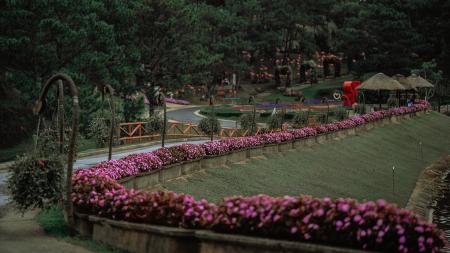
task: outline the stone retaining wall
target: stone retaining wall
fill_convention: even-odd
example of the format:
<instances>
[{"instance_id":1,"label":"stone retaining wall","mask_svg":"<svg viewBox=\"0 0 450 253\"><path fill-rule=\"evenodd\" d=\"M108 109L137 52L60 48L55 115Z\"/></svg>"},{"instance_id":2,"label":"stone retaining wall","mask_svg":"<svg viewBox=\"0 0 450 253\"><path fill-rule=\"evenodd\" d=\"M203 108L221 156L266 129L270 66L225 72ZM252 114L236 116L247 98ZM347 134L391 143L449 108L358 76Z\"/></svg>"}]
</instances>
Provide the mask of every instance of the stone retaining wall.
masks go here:
<instances>
[{"instance_id":1,"label":"stone retaining wall","mask_svg":"<svg viewBox=\"0 0 450 253\"><path fill-rule=\"evenodd\" d=\"M366 131L393 123L398 123L403 119L409 119L410 115L392 116L392 117L358 126L354 128L341 130L318 135L311 137L302 139L298 139L281 143L269 144L243 150L236 150L220 156L211 156L205 159L189 161L166 166L159 170L140 174L122 179L117 181L129 189L140 189L151 188L182 176L191 174L198 171L225 166L227 164L231 164L245 161L249 159L264 155L266 156L294 150L301 150L319 144L324 144L330 141L340 140L352 135L360 134ZM418 112L412 116L423 115L423 112Z\"/></svg>"},{"instance_id":2,"label":"stone retaining wall","mask_svg":"<svg viewBox=\"0 0 450 253\"><path fill-rule=\"evenodd\" d=\"M361 253L365 251L298 242L237 235L223 234L205 230L193 230L127 222L108 219L91 216L76 214L76 220L75 227L81 235L128 252L139 253L228 253L236 252L243 253L276 253L280 252L289 253Z\"/></svg>"}]
</instances>

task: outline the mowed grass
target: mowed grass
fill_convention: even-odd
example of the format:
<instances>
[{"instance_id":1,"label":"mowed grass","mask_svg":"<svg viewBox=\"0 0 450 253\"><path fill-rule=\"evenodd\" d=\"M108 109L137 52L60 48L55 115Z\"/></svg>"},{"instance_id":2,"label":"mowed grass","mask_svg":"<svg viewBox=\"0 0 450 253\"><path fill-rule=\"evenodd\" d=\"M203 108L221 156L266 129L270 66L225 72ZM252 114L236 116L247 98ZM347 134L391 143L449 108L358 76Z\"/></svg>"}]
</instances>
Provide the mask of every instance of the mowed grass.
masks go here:
<instances>
[{"instance_id":1,"label":"mowed grass","mask_svg":"<svg viewBox=\"0 0 450 253\"><path fill-rule=\"evenodd\" d=\"M197 198L204 198L216 202L227 196L238 195L248 196L262 194L277 196L307 194L316 197L330 197L334 198L343 197L355 198L359 200L374 200L382 198L400 205L405 206L414 187L418 176L424 168L439 159L450 153L450 118L436 113L431 114L414 119L404 121L400 124L393 124L341 140L319 145L311 149L287 152L252 160L244 164L235 164L228 168L218 168L210 169L203 173L198 173L187 178L166 183L163 187L170 190L191 194ZM418 142L422 142L423 160L420 155ZM393 166L395 166L394 185L393 191Z\"/></svg>"}]
</instances>

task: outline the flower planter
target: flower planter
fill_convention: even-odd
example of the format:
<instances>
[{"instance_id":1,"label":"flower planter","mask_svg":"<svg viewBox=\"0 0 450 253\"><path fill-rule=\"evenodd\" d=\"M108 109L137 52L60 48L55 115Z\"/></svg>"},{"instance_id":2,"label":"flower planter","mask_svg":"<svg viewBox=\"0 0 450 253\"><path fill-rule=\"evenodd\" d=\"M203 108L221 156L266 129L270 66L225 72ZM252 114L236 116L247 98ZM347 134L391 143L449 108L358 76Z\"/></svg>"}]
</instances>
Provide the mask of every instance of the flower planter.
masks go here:
<instances>
[{"instance_id":1,"label":"flower planter","mask_svg":"<svg viewBox=\"0 0 450 253\"><path fill-rule=\"evenodd\" d=\"M263 146L257 146L259 147L255 147L248 149L248 157L251 158L258 157L263 155Z\"/></svg>"},{"instance_id":2,"label":"flower planter","mask_svg":"<svg viewBox=\"0 0 450 253\"><path fill-rule=\"evenodd\" d=\"M343 139L347 137L348 133L347 129L344 129L340 130L335 133L337 133L337 137L340 139Z\"/></svg>"},{"instance_id":3,"label":"flower planter","mask_svg":"<svg viewBox=\"0 0 450 253\"><path fill-rule=\"evenodd\" d=\"M365 129L367 130L371 130L373 127L373 123L371 122L366 122L364 125Z\"/></svg>"},{"instance_id":4,"label":"flower planter","mask_svg":"<svg viewBox=\"0 0 450 253\"><path fill-rule=\"evenodd\" d=\"M117 181L124 186L124 187L128 189L132 189L135 188L135 180L134 180L136 176L129 176L131 177L127 177Z\"/></svg>"},{"instance_id":5,"label":"flower planter","mask_svg":"<svg viewBox=\"0 0 450 253\"><path fill-rule=\"evenodd\" d=\"M383 122L381 118L380 120L377 120L373 122L375 128L376 127L382 127L383 126Z\"/></svg>"},{"instance_id":6,"label":"flower planter","mask_svg":"<svg viewBox=\"0 0 450 253\"><path fill-rule=\"evenodd\" d=\"M153 171L145 173L138 174L133 180L134 182L134 189L144 189L150 187L152 187L160 183L161 183L160 178L161 177L160 173L162 173L162 170L156 170L158 171Z\"/></svg>"},{"instance_id":7,"label":"flower planter","mask_svg":"<svg viewBox=\"0 0 450 253\"><path fill-rule=\"evenodd\" d=\"M366 251L363 251L345 248L334 247L308 243L288 241L286 240L278 240L248 236L224 234L207 231L200 231L200 230L195 233L196 238L200 241L200 249L199 253L240 253L244 252L249 253L258 253L262 252L267 253L276 253L280 252L291 253L326 253L324 252L333 253L362 253Z\"/></svg>"},{"instance_id":8,"label":"flower planter","mask_svg":"<svg viewBox=\"0 0 450 253\"><path fill-rule=\"evenodd\" d=\"M247 159L247 150L245 149L243 150L238 150L232 151L226 155L227 161L227 163L236 163L244 161Z\"/></svg>"},{"instance_id":9,"label":"flower planter","mask_svg":"<svg viewBox=\"0 0 450 253\"><path fill-rule=\"evenodd\" d=\"M317 244L272 239L249 236L217 233L205 230L192 230L177 228L112 220L95 216L89 216L82 214L76 214L75 227L79 233L83 223L89 227L89 233L84 236L91 238L95 241L103 243L112 247L135 253L169 253L173 252L188 253L240 253L244 252L253 253L276 253L280 252L293 253L324 253L328 252L339 253L359 253L366 252L354 249L335 247Z\"/></svg>"},{"instance_id":10,"label":"flower planter","mask_svg":"<svg viewBox=\"0 0 450 253\"><path fill-rule=\"evenodd\" d=\"M293 141L288 141L280 143L278 145L278 151L281 152L285 152L293 149Z\"/></svg>"},{"instance_id":11,"label":"flower planter","mask_svg":"<svg viewBox=\"0 0 450 253\"><path fill-rule=\"evenodd\" d=\"M90 238L92 237L93 231L93 225L89 220L89 215L85 214L77 213L75 211L74 216L74 225L73 229L78 232L81 237Z\"/></svg>"},{"instance_id":12,"label":"flower planter","mask_svg":"<svg viewBox=\"0 0 450 253\"><path fill-rule=\"evenodd\" d=\"M163 168L160 173L159 181L162 183L163 183L169 180L174 179L181 176L182 174L182 164L180 163L176 163L178 164L174 164L167 166L163 167Z\"/></svg>"},{"instance_id":13,"label":"flower planter","mask_svg":"<svg viewBox=\"0 0 450 253\"><path fill-rule=\"evenodd\" d=\"M388 125L392 122L391 121L390 117L387 117L382 119L383 125Z\"/></svg>"},{"instance_id":14,"label":"flower planter","mask_svg":"<svg viewBox=\"0 0 450 253\"><path fill-rule=\"evenodd\" d=\"M208 156L205 158L201 160L201 168L204 169L214 168L221 167L225 165L227 160L227 154L223 154L225 155L213 156Z\"/></svg>"},{"instance_id":15,"label":"flower planter","mask_svg":"<svg viewBox=\"0 0 450 253\"><path fill-rule=\"evenodd\" d=\"M347 134L348 136L355 135L356 135L356 129L354 128L348 128L347 130Z\"/></svg>"},{"instance_id":16,"label":"flower planter","mask_svg":"<svg viewBox=\"0 0 450 253\"><path fill-rule=\"evenodd\" d=\"M391 122L394 123L399 123L399 116L395 115L394 114L391 118Z\"/></svg>"},{"instance_id":17,"label":"flower planter","mask_svg":"<svg viewBox=\"0 0 450 253\"><path fill-rule=\"evenodd\" d=\"M309 138L308 136L305 142L306 146L308 147L312 147L317 144L316 137L314 136L310 136Z\"/></svg>"},{"instance_id":18,"label":"flower planter","mask_svg":"<svg viewBox=\"0 0 450 253\"><path fill-rule=\"evenodd\" d=\"M278 147L278 143L274 143L270 144L265 144L263 148L263 153L266 155L270 155L277 154L279 151Z\"/></svg>"},{"instance_id":19,"label":"flower planter","mask_svg":"<svg viewBox=\"0 0 450 253\"><path fill-rule=\"evenodd\" d=\"M361 133L366 131L366 129L364 125L360 125L355 128L357 134Z\"/></svg>"},{"instance_id":20,"label":"flower planter","mask_svg":"<svg viewBox=\"0 0 450 253\"><path fill-rule=\"evenodd\" d=\"M199 243L194 236L195 232L191 230L177 228L158 226L118 221L91 216L89 218L93 225L93 232L92 236L93 240L104 243L113 247L121 249L128 252L141 253L165 253L180 252L193 253L198 252L199 247Z\"/></svg>"},{"instance_id":21,"label":"flower planter","mask_svg":"<svg viewBox=\"0 0 450 253\"><path fill-rule=\"evenodd\" d=\"M316 135L316 141L318 144L322 144L326 142L328 137L327 136L329 135L325 134L320 134Z\"/></svg>"},{"instance_id":22,"label":"flower planter","mask_svg":"<svg viewBox=\"0 0 450 253\"><path fill-rule=\"evenodd\" d=\"M197 160L193 160L184 162L182 165L181 171L182 175L184 175L192 173L198 171L202 169L201 164L201 160L199 159Z\"/></svg>"},{"instance_id":23,"label":"flower planter","mask_svg":"<svg viewBox=\"0 0 450 253\"><path fill-rule=\"evenodd\" d=\"M308 138L303 138L301 139L297 139L293 141L293 148L299 150L303 149L307 147L307 142Z\"/></svg>"}]
</instances>

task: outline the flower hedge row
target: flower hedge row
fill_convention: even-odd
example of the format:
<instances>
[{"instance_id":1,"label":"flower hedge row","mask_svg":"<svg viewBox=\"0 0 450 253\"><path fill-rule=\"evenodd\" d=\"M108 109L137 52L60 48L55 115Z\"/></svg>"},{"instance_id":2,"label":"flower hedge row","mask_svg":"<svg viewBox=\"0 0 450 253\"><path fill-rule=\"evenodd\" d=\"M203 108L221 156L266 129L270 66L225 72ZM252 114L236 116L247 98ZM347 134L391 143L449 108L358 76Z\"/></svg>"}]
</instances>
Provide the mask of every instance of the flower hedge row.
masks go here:
<instances>
[{"instance_id":1,"label":"flower hedge row","mask_svg":"<svg viewBox=\"0 0 450 253\"><path fill-rule=\"evenodd\" d=\"M354 200L339 199L334 201L329 199L317 199L306 196L276 198L262 195L251 197L237 197L227 198L217 205L204 200L196 201L192 196L170 192L149 192L125 189L116 180L143 172L161 169L163 166L185 161L200 159L212 155L222 155L228 152L274 143L289 141L341 129L346 129L394 115L399 115L426 109L428 104L422 103L410 108L399 108L352 117L346 120L313 128L308 127L276 133L269 133L251 137L231 138L199 144L184 144L168 148L162 148L152 152L128 156L122 159L103 162L91 168L78 170L73 176L73 188L72 199L77 211L118 220L186 228L211 229L215 231L313 242L389 252L437 252L443 245L445 241L443 234L432 224L428 223L408 211L383 201L359 203Z\"/></svg>"}]
</instances>

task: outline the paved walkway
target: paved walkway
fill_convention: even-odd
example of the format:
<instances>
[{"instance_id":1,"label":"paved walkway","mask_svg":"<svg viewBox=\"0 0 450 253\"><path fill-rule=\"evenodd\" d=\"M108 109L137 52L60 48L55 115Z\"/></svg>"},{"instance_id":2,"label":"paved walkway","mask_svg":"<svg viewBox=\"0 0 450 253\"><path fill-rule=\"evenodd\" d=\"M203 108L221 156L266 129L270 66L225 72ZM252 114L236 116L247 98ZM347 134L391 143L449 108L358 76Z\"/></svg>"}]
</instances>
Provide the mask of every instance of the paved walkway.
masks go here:
<instances>
[{"instance_id":1,"label":"paved walkway","mask_svg":"<svg viewBox=\"0 0 450 253\"><path fill-rule=\"evenodd\" d=\"M12 212L8 212L4 217L0 218L0 252L3 253L79 253L90 253L92 252L80 246L74 245L54 237L48 236L37 223L34 218L36 212L32 212L26 213L23 217L19 214L16 214Z\"/></svg>"}]
</instances>

